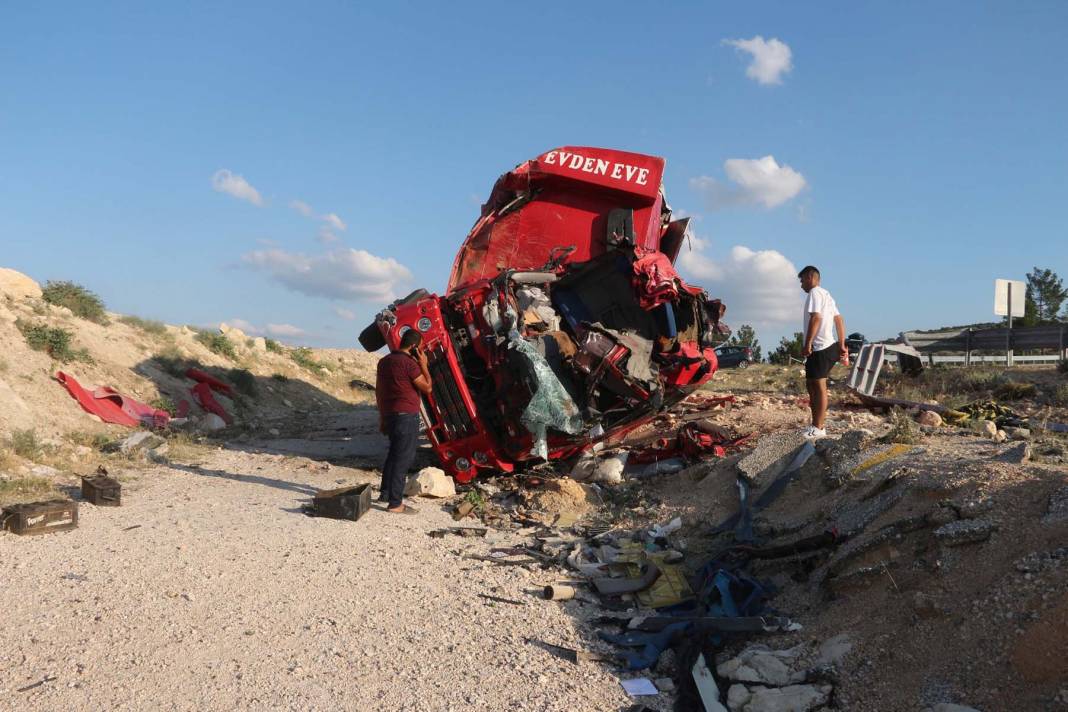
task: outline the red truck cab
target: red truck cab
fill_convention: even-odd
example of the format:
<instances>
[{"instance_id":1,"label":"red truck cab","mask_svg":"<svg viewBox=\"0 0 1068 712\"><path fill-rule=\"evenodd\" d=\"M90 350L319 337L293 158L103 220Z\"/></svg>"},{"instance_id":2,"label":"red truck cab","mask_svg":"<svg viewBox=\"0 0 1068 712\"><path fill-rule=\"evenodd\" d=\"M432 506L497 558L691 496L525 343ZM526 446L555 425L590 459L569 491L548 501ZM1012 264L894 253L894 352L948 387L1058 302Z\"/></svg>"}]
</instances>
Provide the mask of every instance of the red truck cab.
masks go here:
<instances>
[{"instance_id":1,"label":"red truck cab","mask_svg":"<svg viewBox=\"0 0 1068 712\"><path fill-rule=\"evenodd\" d=\"M432 381L432 394L423 398L422 413L428 437L443 467L460 482L468 482L481 471L512 471L523 464L570 457L599 442L617 439L709 380L717 367L712 335L729 331L720 321L725 307L698 287L686 284L672 267L687 233L688 219L673 220L662 189L663 158L599 148L565 147L551 150L501 176L456 257L444 297L419 290L383 309L359 339L368 350L397 346L404 331L413 327L423 335Z\"/></svg>"}]
</instances>

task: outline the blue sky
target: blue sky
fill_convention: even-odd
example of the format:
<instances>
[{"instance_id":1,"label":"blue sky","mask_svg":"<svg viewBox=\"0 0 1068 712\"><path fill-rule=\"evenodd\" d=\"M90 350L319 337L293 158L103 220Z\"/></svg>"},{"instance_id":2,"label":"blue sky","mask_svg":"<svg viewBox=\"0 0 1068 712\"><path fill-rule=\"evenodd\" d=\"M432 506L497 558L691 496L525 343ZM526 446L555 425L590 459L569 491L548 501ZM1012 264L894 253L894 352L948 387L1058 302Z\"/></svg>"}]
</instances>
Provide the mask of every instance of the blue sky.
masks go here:
<instances>
[{"instance_id":1,"label":"blue sky","mask_svg":"<svg viewBox=\"0 0 1068 712\"><path fill-rule=\"evenodd\" d=\"M727 302L729 324L754 323L765 347L798 328L802 295L790 271L812 262L820 267L850 329L883 338L903 330L990 319L994 277L1021 278L1035 264L1068 275L1068 139L1068 3L807 3L470 3L248 3L160 4L10 3L0 11L0 263L40 279L71 279L98 291L111 309L175 323L211 324L238 319L296 344L350 346L390 290L443 289L456 251L498 174L558 144L605 146L661 155L668 161L665 185L672 206L696 217L696 249L681 260L684 274Z\"/></svg>"}]
</instances>

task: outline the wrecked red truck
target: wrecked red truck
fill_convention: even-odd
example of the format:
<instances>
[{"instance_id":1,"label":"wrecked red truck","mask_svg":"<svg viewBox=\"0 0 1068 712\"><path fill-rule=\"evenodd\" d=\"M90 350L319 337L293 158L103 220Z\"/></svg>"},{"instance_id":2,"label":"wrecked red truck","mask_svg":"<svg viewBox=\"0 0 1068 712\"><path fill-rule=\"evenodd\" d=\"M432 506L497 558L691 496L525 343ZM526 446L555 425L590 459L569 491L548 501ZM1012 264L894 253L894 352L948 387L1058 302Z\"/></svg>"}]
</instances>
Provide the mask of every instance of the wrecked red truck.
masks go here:
<instances>
[{"instance_id":1,"label":"wrecked red truck","mask_svg":"<svg viewBox=\"0 0 1068 712\"><path fill-rule=\"evenodd\" d=\"M687 234L688 218L673 220L662 187L664 158L599 148L565 147L549 151L500 176L456 257L444 297L420 289L382 310L358 338L365 349L395 348L406 329L421 331L433 381L432 394L423 397L422 412L428 438L444 469L463 484L482 472L513 471L528 464L574 456L600 442L612 443L711 379L718 365L712 347L716 335L730 332L720 321L726 308L702 289L683 282L673 267Z\"/></svg>"}]
</instances>

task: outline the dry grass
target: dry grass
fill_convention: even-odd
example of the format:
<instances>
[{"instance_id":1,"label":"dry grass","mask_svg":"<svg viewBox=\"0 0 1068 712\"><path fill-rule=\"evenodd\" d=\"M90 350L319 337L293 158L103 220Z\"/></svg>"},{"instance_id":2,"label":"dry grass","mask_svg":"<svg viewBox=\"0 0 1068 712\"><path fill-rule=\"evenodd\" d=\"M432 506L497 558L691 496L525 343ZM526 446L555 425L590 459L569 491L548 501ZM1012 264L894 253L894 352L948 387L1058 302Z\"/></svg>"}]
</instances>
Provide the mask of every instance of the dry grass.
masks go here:
<instances>
[{"instance_id":1,"label":"dry grass","mask_svg":"<svg viewBox=\"0 0 1068 712\"><path fill-rule=\"evenodd\" d=\"M12 479L0 479L0 504L10 504L47 499L57 494L53 482L46 478L30 476Z\"/></svg>"}]
</instances>

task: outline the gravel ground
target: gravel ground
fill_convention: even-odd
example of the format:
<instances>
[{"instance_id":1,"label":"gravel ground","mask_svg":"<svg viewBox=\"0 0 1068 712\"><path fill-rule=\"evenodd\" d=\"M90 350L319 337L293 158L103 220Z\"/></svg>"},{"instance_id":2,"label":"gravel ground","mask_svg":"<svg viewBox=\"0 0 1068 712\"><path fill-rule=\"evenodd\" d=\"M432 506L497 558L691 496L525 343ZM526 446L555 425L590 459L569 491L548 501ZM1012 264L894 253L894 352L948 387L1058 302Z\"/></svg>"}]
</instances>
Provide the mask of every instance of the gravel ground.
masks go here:
<instances>
[{"instance_id":1,"label":"gravel ground","mask_svg":"<svg viewBox=\"0 0 1068 712\"><path fill-rule=\"evenodd\" d=\"M418 516L401 517L374 510L356 523L306 517L298 510L314 489L375 480L378 473L334 467L324 473L296 467L294 458L216 450L195 467L160 467L144 471L124 486L122 508L97 508L83 502L78 530L32 538L0 533L0 699L5 709L142 709L573 710L621 710L631 705L615 674L600 664L573 665L525 642L526 636L576 648L584 638L576 620L581 603L556 604L537 599L527 591L554 580L555 573L466 560L459 555L513 542L508 539L429 538L426 531L456 524L437 502L422 501ZM524 605L487 602L480 592L522 601Z\"/></svg>"}]
</instances>

